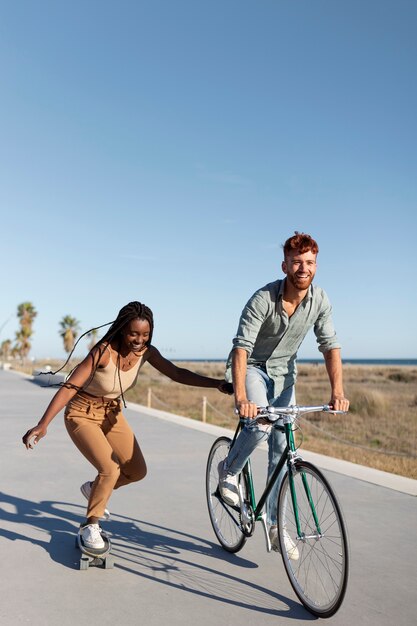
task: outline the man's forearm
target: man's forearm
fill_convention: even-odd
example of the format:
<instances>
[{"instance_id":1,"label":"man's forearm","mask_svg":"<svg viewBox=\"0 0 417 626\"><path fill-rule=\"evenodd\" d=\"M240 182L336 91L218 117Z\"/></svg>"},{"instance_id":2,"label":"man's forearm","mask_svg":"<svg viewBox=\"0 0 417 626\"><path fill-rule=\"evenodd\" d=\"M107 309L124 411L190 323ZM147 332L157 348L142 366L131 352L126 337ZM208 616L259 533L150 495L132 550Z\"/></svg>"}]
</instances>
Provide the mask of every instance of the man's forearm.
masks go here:
<instances>
[{"instance_id":1,"label":"man's forearm","mask_svg":"<svg viewBox=\"0 0 417 626\"><path fill-rule=\"evenodd\" d=\"M247 361L248 354L245 349L235 348L232 354L232 375L235 397L236 404L246 400L246 383Z\"/></svg>"},{"instance_id":2,"label":"man's forearm","mask_svg":"<svg viewBox=\"0 0 417 626\"><path fill-rule=\"evenodd\" d=\"M342 368L341 353L340 349L332 349L324 353L325 364L327 372L329 379L332 391L332 395L337 396L344 396L343 385L343 375Z\"/></svg>"}]
</instances>

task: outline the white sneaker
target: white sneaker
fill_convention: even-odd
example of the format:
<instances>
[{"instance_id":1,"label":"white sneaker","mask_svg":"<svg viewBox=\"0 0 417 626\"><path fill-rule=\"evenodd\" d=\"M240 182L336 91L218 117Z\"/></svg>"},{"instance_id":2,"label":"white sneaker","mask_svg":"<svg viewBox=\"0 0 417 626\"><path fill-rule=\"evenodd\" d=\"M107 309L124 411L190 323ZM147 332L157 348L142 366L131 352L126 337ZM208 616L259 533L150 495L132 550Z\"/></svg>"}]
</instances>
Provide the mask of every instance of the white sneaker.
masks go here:
<instances>
[{"instance_id":1,"label":"white sneaker","mask_svg":"<svg viewBox=\"0 0 417 626\"><path fill-rule=\"evenodd\" d=\"M218 466L219 478L219 489L222 499L228 504L232 506L238 506L240 502L239 492L238 485L238 476L229 474L224 470L224 461L221 461Z\"/></svg>"},{"instance_id":2,"label":"white sneaker","mask_svg":"<svg viewBox=\"0 0 417 626\"><path fill-rule=\"evenodd\" d=\"M285 549L287 553L289 559L294 560L299 560L299 552L297 547L285 528L283 532ZM278 535L278 531L277 526L274 525L269 528L269 536L271 543L272 549L280 553L281 552Z\"/></svg>"},{"instance_id":3,"label":"white sneaker","mask_svg":"<svg viewBox=\"0 0 417 626\"><path fill-rule=\"evenodd\" d=\"M80 490L81 492L87 500L89 500L91 492L93 482L92 481L88 481L81 485ZM110 517L110 513L108 509L106 508L103 515L103 519L109 519Z\"/></svg>"},{"instance_id":4,"label":"white sneaker","mask_svg":"<svg viewBox=\"0 0 417 626\"><path fill-rule=\"evenodd\" d=\"M105 545L101 534L99 524L89 524L81 528L81 535L83 543L87 548L99 550L104 549Z\"/></svg>"}]
</instances>

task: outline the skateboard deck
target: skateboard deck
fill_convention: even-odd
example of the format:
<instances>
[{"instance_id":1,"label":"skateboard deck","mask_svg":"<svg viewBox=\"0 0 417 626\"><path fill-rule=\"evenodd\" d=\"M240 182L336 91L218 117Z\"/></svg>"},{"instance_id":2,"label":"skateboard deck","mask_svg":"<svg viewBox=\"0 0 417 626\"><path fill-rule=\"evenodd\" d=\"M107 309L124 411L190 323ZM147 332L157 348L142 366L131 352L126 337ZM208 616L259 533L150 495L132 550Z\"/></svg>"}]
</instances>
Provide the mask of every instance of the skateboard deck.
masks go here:
<instances>
[{"instance_id":1,"label":"skateboard deck","mask_svg":"<svg viewBox=\"0 0 417 626\"><path fill-rule=\"evenodd\" d=\"M85 570L92 566L107 569L113 568L114 562L113 556L110 554L111 550L111 543L110 539L104 531L100 531L105 545L104 549L98 550L91 548L84 545L81 535L81 528L77 533L75 545L81 552L79 564L80 570Z\"/></svg>"}]
</instances>

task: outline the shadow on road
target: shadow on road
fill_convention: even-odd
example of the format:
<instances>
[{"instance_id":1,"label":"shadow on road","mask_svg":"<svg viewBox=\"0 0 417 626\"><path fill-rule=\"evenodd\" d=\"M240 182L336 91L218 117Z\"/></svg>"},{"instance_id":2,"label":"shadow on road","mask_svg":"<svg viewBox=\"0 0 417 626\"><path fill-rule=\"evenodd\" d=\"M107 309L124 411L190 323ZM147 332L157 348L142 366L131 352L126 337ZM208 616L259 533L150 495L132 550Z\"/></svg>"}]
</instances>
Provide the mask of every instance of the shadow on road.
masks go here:
<instances>
[{"instance_id":1,"label":"shadow on road","mask_svg":"<svg viewBox=\"0 0 417 626\"><path fill-rule=\"evenodd\" d=\"M115 514L112 519L102 524L112 539L115 568L186 592L196 594L225 604L238 606L260 613L286 616L290 619L308 621L316 619L296 602L269 589L275 581L266 581L265 588L242 578L242 570L257 568L257 564L240 556L227 553L214 543L169 527ZM18 524L18 531L5 528L3 523L0 529L0 537L12 541L25 541L43 548L53 560L68 568L78 569L79 553L75 548L75 540L80 518L80 508L84 513L85 508L71 503L51 501L34 502L0 492L0 519L9 525ZM230 574L230 566L236 567L236 575ZM212 560L207 566L207 557ZM283 567L281 563L277 563L277 567Z\"/></svg>"}]
</instances>

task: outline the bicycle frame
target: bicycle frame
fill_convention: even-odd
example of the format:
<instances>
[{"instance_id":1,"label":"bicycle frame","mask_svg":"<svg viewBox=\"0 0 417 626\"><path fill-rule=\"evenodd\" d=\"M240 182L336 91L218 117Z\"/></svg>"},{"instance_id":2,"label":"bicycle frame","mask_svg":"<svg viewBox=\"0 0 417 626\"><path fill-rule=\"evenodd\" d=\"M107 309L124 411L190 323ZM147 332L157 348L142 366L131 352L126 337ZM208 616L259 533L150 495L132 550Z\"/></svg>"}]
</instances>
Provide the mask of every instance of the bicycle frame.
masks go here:
<instances>
[{"instance_id":1,"label":"bicycle frame","mask_svg":"<svg viewBox=\"0 0 417 626\"><path fill-rule=\"evenodd\" d=\"M290 488L293 510L297 531L298 538L304 540L304 535L301 531L298 509L297 499L294 485L293 470L293 465L298 457L293 434L291 419L287 416L283 416L283 425L272 426L285 433L287 444L277 465L258 502L256 502L250 458L243 469L248 487L250 505L254 512L254 520L259 522L262 518L262 512L266 501L277 479L279 474L285 463L287 463ZM306 494L317 530L318 536L322 536L319 522L305 473L302 471L302 480ZM242 426L241 422L238 426L233 442L236 438L237 434Z\"/></svg>"}]
</instances>

